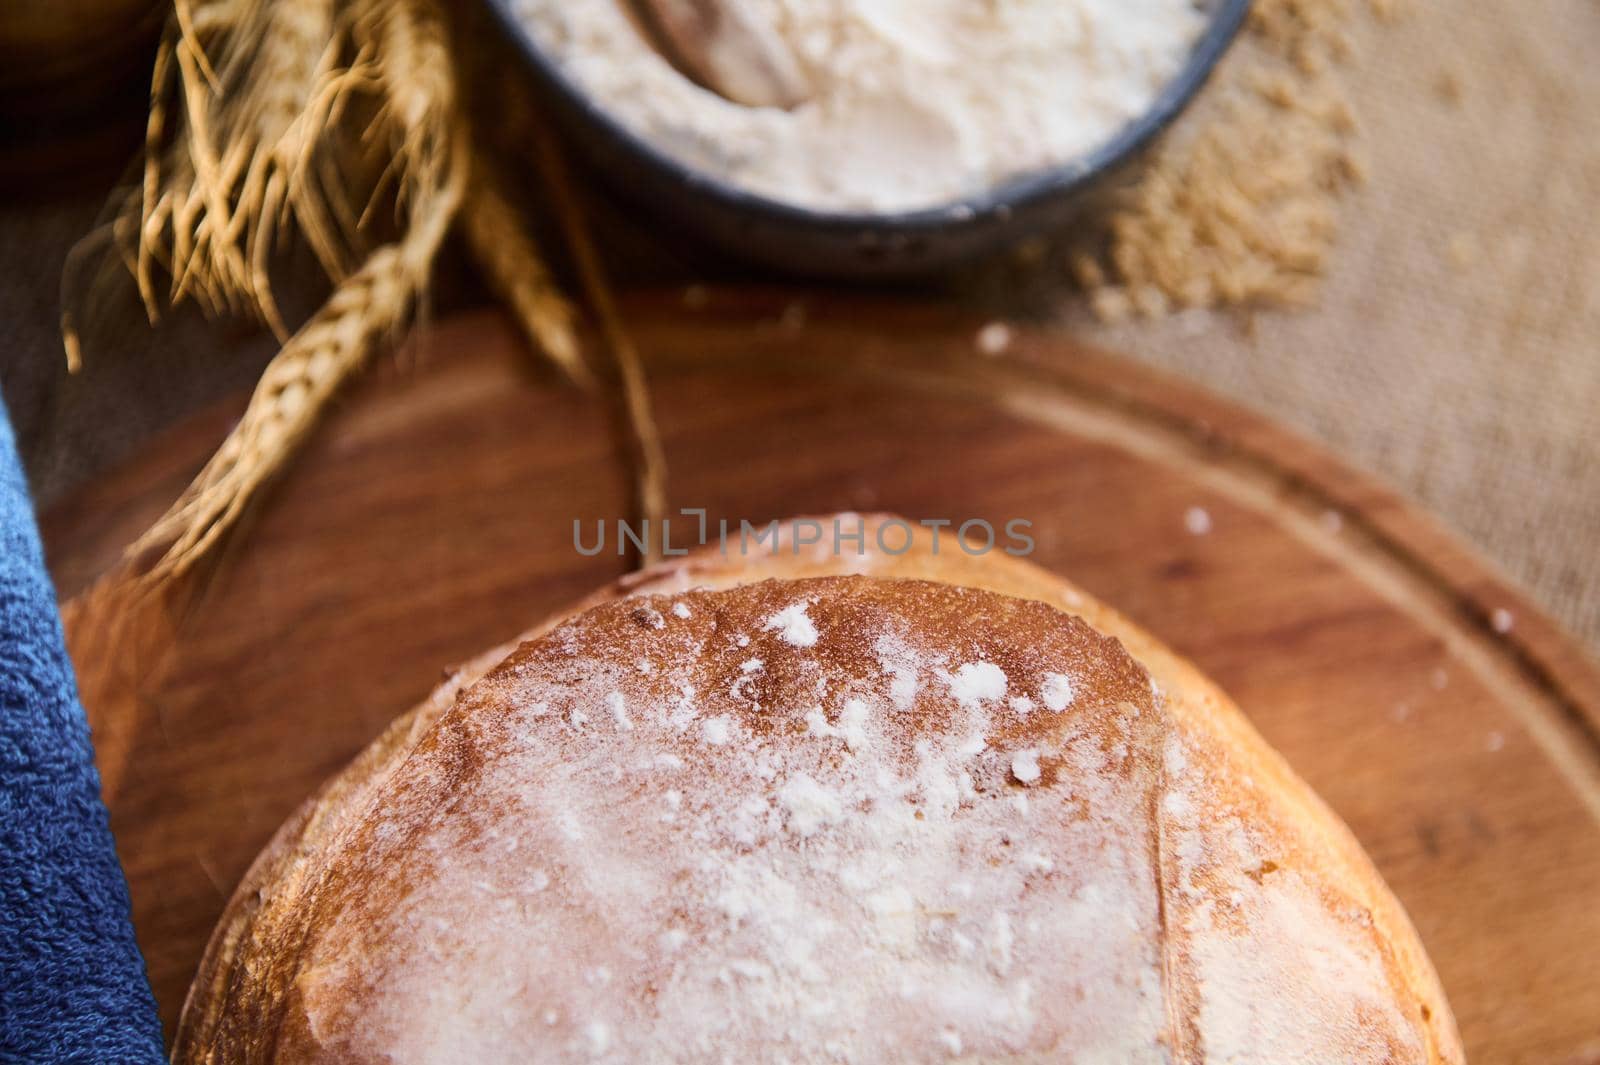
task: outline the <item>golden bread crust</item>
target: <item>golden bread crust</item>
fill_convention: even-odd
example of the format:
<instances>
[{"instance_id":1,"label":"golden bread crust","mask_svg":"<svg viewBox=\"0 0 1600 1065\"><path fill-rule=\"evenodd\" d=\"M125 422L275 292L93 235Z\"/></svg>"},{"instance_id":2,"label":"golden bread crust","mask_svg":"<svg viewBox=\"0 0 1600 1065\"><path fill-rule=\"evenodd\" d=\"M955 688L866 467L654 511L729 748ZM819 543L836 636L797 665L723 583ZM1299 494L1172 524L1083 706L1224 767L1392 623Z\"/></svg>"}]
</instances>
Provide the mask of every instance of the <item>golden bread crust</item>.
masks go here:
<instances>
[{"instance_id":1,"label":"golden bread crust","mask_svg":"<svg viewBox=\"0 0 1600 1065\"><path fill-rule=\"evenodd\" d=\"M785 994L770 1002L745 989L746 1016L728 1019L715 1048L752 1061L816 1051L815 1031L846 1030L834 1058L1045 1061L1096 1050L1127 1060L1461 1062L1460 1046L1440 986L1407 918L1351 835L1207 679L1126 619L1045 570L993 553L976 558L919 530L908 552L842 556L795 547L787 527L776 554L741 559L709 551L629 577L468 666L388 730L281 828L231 899L188 997L174 1050L175 1062L454 1060L454 1054L537 1053L550 1060L628 1060L628 1024L657 1024L656 1060L702 1060L692 1027L709 1026L695 976L834 919L886 937L860 973L821 936L836 984L857 980L856 999L884 991L884 960L947 997L928 1010L885 997L873 1024L845 1025L843 1005L770 958L760 978ZM800 890L810 925L744 912L731 931L695 916L684 962L594 924L593 905L608 890L574 883L614 845L643 871L677 862L645 898L694 914L727 901L726 877L678 862L679 826L633 832L669 793L677 810L709 809L696 847L724 848L729 864L764 854L797 884L819 868L848 882L878 847L898 895L861 880L861 901ZM475 1047L433 1016L452 956L472 956L478 969L544 977L568 962L558 945L586 936L598 964L503 999L524 1016L474 1016ZM465 897L504 900L499 874L532 850L556 887L497 915L496 937L463 936ZM600 747L625 752L651 744L686 781L663 793L643 769L620 765L614 789L587 770L562 790L552 781ZM880 821L875 780L926 778L931 765L967 782L948 803L915 794L916 822ZM978 862L968 851L1020 828L1046 840L1011 870L1012 849ZM723 796L766 802L765 823L725 841ZM960 856L893 858L895 833L911 830ZM975 988L1011 1012L974 1022L948 996ZM501 948L508 928L562 956L530 963ZM576 851L550 810L580 809L591 835ZM973 872L976 901L944 910L942 883ZM875 904L910 895L927 925L904 939L898 909ZM697 694L672 727L645 718L687 688ZM497 982L440 1014L452 1019L503 994ZM832 1020L810 1029L792 1017L825 1007ZM968 939L980 943L976 962L950 952ZM637 975L647 992L607 990ZM798 801L784 789L802 778L809 789ZM980 751L960 742L977 722ZM1064 926L1073 904L1090 919ZM453 930L419 931L428 916ZM1072 871L1102 862L1104 877ZM762 919L784 934L757 935Z\"/></svg>"}]
</instances>

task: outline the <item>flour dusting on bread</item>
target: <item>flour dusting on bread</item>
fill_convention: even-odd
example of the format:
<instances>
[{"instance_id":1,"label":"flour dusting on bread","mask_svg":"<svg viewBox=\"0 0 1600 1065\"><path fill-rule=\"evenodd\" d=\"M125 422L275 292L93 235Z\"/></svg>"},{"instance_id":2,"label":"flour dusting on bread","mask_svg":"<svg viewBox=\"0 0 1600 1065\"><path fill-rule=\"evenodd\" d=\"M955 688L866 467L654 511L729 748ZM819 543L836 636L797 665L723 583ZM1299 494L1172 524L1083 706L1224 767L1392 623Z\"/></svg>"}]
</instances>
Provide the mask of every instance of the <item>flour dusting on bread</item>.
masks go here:
<instances>
[{"instance_id":1,"label":"flour dusting on bread","mask_svg":"<svg viewBox=\"0 0 1600 1065\"><path fill-rule=\"evenodd\" d=\"M1226 840L1175 815L1202 778L1188 765L1145 672L1112 641L1043 605L935 585L903 583L887 598L871 581L849 578L637 600L599 609L517 651L441 718L425 762L452 779L448 790L407 789L372 810L367 868L310 945L319 983L302 1000L322 1052L407 1061L1040 1061L1071 1051L1084 1060L1167 1063L1185 1036L1172 1032L1173 981L1206 978L1220 994L1196 997L1193 1039L1259 1039L1284 1020L1264 1005L1239 1012L1238 941L1226 931L1241 906L1289 914L1322 910L1289 876L1258 885L1242 869L1227 878L1235 900L1219 907L1213 883L1220 853L1254 854L1245 829ZM1356 958L1353 967L1381 1009L1384 974L1373 958ZM1313 1002L1293 1020L1314 1044L1326 1027ZM1211 930L1198 949L1170 956L1204 922ZM1387 1035L1350 1061L1384 1061ZM1163 808L1175 853L1162 854ZM393 862L378 856L402 837ZM647 658L650 671L618 666Z\"/></svg>"},{"instance_id":2,"label":"flour dusting on bread","mask_svg":"<svg viewBox=\"0 0 1600 1065\"><path fill-rule=\"evenodd\" d=\"M546 1060L779 1060L1014 1059L1072 1044L1120 1061L1162 1061L1164 1016L1149 804L1159 779L1158 716L1143 671L1086 627L1032 603L969 603L952 590L919 585L913 602L894 610L840 589L805 606L782 604L752 627L723 595L702 593L651 603L641 623L619 608L609 627L588 619L554 664L526 648L475 688L457 711L463 742L495 754L425 825L396 810L414 838L403 899L359 920L363 979L374 974L350 1040L412 1060L489 1060L541 1052ZM1016 715L1003 697L1012 685L1039 693L1049 676L1071 676L1097 714L1043 730ZM962 613L1033 614L1053 631L1036 647L1008 639L999 618L958 629ZM700 728L677 727L686 690ZM644 655L656 665L649 674L615 667ZM1100 770L1068 777L1052 768L1076 761ZM548 886L531 893L526 868L534 860ZM747 648L722 638L732 630L751 632ZM447 1058L420 1056L416 1048L450 1046ZM544 703L555 715L503 710ZM531 1034L522 1017L555 1018ZM454 992L471 971L471 995ZM1018 802L1024 784L1039 797Z\"/></svg>"},{"instance_id":3,"label":"flour dusting on bread","mask_svg":"<svg viewBox=\"0 0 1600 1065\"><path fill-rule=\"evenodd\" d=\"M1105 606L1023 563L935 555L920 544L911 556L830 559L808 553L761 565L703 555L623 583L565 621L478 660L392 729L285 828L230 903L180 1027L174 1061L973 1062L1461 1062L1447 1007L1406 919L1348 835L1204 677Z\"/></svg>"}]
</instances>

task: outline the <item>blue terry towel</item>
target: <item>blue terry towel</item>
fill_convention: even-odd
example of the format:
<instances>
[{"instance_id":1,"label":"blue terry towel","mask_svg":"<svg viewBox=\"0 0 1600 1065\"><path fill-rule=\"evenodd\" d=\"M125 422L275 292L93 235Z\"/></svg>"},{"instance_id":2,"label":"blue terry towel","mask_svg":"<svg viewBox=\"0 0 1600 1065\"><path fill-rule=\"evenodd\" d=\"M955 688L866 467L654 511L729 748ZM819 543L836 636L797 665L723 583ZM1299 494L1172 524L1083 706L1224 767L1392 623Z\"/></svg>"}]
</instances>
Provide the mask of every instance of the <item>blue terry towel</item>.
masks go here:
<instances>
[{"instance_id":1,"label":"blue terry towel","mask_svg":"<svg viewBox=\"0 0 1600 1065\"><path fill-rule=\"evenodd\" d=\"M80 706L27 489L4 405L0 400L0 1062L155 1063L163 1061L160 1024L132 927L127 887L110 832L84 713Z\"/></svg>"}]
</instances>

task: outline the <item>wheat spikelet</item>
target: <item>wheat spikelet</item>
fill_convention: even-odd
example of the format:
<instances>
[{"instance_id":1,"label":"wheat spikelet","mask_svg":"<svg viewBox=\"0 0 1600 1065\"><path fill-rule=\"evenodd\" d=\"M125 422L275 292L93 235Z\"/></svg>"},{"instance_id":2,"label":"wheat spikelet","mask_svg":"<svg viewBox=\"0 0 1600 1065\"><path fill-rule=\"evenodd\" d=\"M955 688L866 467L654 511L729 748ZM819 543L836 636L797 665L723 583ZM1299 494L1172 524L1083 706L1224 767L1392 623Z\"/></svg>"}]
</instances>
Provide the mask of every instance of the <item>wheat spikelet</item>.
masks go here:
<instances>
[{"instance_id":1,"label":"wheat spikelet","mask_svg":"<svg viewBox=\"0 0 1600 1065\"><path fill-rule=\"evenodd\" d=\"M347 246L355 241L353 232L333 236L318 221L325 211L335 210L344 193L335 187L310 196L298 188L330 106L327 90L340 47L331 0L294 0L270 5L269 23L246 90L238 101L224 174L225 190L236 206L220 237L227 246L244 246L244 273L234 281L237 288L248 294L263 319L282 337L286 330L272 293L266 264L285 205L294 211L300 230L330 278L341 279L348 270Z\"/></svg>"},{"instance_id":2,"label":"wheat spikelet","mask_svg":"<svg viewBox=\"0 0 1600 1065\"><path fill-rule=\"evenodd\" d=\"M412 308L420 286L411 255L398 246L384 246L370 256L363 266L338 286L326 304L275 356L261 379L239 424L175 505L128 550L131 560L160 556L139 577L142 584L159 587L188 573L237 522L257 490L280 469L316 425L319 415L337 391L368 359L381 341L393 336Z\"/></svg>"},{"instance_id":3,"label":"wheat spikelet","mask_svg":"<svg viewBox=\"0 0 1600 1065\"><path fill-rule=\"evenodd\" d=\"M391 49L358 76L372 78L387 93L382 114L400 127L390 132L402 174L403 237L376 250L337 284L324 306L288 340L266 369L241 420L179 500L126 554L137 587L151 591L166 589L206 558L238 523L259 489L285 466L312 431L330 401L382 344L397 337L424 299L431 267L462 202L468 174L468 144L455 112L454 80L442 22L430 4L370 2L358 7L350 27L357 35L380 34ZM216 196L196 188L182 206L171 208L172 233L196 233L195 244L174 252L173 261L223 262L209 245L226 240L237 250L242 229L228 232L212 200L197 209L193 201ZM292 200L294 175L283 167L269 172L254 210L278 211L285 198ZM218 282L220 300L240 278L194 269L197 299L208 281ZM204 160L212 180L228 180L215 156ZM192 77L205 77L198 59L190 57L187 68ZM186 212L195 214L194 225L175 228Z\"/></svg>"},{"instance_id":4,"label":"wheat spikelet","mask_svg":"<svg viewBox=\"0 0 1600 1065\"><path fill-rule=\"evenodd\" d=\"M350 213L343 183L310 184L304 176L315 158L332 158L323 141L329 114L346 80L333 69L343 48L332 0L282 0L259 7L260 39L253 52L235 51L228 77L237 87L218 103L216 139L224 146L209 181L201 174L208 210L197 222L210 231L213 254L203 261L209 275L220 279L224 288L283 337L287 332L272 292L266 265L281 221L289 212L328 278L342 279L351 267L357 234L329 222ZM205 131L196 129L191 153L219 150L208 145ZM200 88L191 79L186 95L192 98Z\"/></svg>"},{"instance_id":5,"label":"wheat spikelet","mask_svg":"<svg viewBox=\"0 0 1600 1065\"><path fill-rule=\"evenodd\" d=\"M582 358L574 329L575 309L556 285L536 245L526 233L524 221L503 194L500 183L480 153L475 156L472 188L463 209L464 231L474 258L490 286L508 305L530 344L551 359L569 380L585 388L592 387L593 378Z\"/></svg>"},{"instance_id":6,"label":"wheat spikelet","mask_svg":"<svg viewBox=\"0 0 1600 1065\"><path fill-rule=\"evenodd\" d=\"M132 603L173 592L236 528L262 486L282 470L309 436L341 386L424 313L432 264L472 187L465 228L474 253L539 350L573 381L590 382L574 331L574 314L493 173L475 153L462 115L446 20L434 0L179 0L155 68L143 177L109 227L153 320L166 304L191 299L209 313L252 313L285 337L239 422L181 497L124 555L124 567L108 584L128 589ZM658 521L665 507L664 462L637 353L628 339L551 139L541 153L555 173L558 209L620 380L624 412L634 440L640 508ZM272 293L271 259L290 221L335 286L325 304L290 335ZM340 133L341 122L355 97L371 103L360 135ZM365 251L385 204L393 207L395 236ZM63 320L70 360L81 359L70 317Z\"/></svg>"},{"instance_id":7,"label":"wheat spikelet","mask_svg":"<svg viewBox=\"0 0 1600 1065\"><path fill-rule=\"evenodd\" d=\"M154 67L143 174L121 206L119 237L132 239L128 257L146 313L155 321L166 307L194 298L208 314L225 312L256 317L284 338L288 332L272 292L267 264L284 222L290 217L330 278L337 281L358 259L359 234L341 221L356 216L348 200L352 180L327 180L343 153L332 117L345 93L362 87L360 64L342 61L350 49L333 0L178 0ZM163 272L170 279L164 291L155 278Z\"/></svg>"},{"instance_id":8,"label":"wheat spikelet","mask_svg":"<svg viewBox=\"0 0 1600 1065\"><path fill-rule=\"evenodd\" d=\"M363 0L353 8L352 33L357 42L370 48L377 57L375 71L383 89L382 126L390 131L390 144L400 177L402 203L417 188L436 183L438 169L444 164L451 128L457 119L455 75L442 15L430 0L397 3L386 0Z\"/></svg>"}]
</instances>

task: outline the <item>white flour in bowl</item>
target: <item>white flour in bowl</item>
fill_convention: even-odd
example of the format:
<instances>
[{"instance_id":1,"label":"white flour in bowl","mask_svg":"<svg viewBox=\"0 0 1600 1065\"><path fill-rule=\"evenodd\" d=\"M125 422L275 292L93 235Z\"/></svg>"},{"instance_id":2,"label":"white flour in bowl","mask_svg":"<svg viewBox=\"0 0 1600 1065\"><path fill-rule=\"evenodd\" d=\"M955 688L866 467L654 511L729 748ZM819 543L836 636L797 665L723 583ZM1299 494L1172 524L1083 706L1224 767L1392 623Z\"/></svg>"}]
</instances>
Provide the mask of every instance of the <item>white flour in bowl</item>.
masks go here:
<instances>
[{"instance_id":1,"label":"white flour in bowl","mask_svg":"<svg viewBox=\"0 0 1600 1065\"><path fill-rule=\"evenodd\" d=\"M516 0L523 23L580 87L631 130L686 164L765 197L813 209L854 212L890 212L945 205L1016 177L1071 161L1101 144L1149 107L1163 86L1179 71L1207 19L1192 0L741 0L754 16L765 20L792 51L811 84L812 97L790 111L738 105L690 81L658 54L632 21L625 0Z\"/></svg>"}]
</instances>

